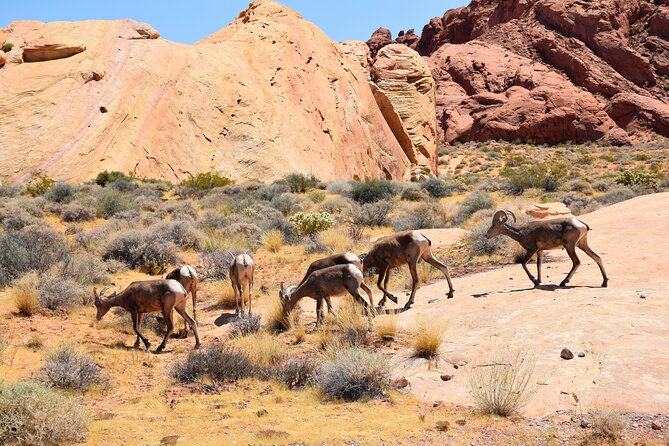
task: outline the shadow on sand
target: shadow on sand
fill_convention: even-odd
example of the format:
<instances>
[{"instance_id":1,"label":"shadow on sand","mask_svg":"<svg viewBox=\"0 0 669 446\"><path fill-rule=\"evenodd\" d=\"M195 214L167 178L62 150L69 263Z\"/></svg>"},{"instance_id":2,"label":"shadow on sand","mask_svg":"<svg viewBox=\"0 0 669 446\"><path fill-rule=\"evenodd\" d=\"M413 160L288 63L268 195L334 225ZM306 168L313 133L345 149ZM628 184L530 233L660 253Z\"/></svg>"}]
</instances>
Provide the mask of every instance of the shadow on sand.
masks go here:
<instances>
[{"instance_id":1,"label":"shadow on sand","mask_svg":"<svg viewBox=\"0 0 669 446\"><path fill-rule=\"evenodd\" d=\"M222 326L230 323L235 320L239 318L239 316L233 313L222 313L214 322L217 327L221 327Z\"/></svg>"}]
</instances>

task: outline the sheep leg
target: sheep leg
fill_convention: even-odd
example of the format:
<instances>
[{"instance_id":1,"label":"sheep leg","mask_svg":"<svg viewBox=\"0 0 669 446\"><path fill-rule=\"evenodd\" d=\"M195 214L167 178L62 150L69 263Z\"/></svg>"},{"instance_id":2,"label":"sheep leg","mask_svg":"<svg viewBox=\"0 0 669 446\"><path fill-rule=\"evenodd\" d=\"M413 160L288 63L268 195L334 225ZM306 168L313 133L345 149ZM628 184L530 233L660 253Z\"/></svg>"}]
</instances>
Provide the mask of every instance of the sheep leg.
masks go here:
<instances>
[{"instance_id":1,"label":"sheep leg","mask_svg":"<svg viewBox=\"0 0 669 446\"><path fill-rule=\"evenodd\" d=\"M249 318L252 314L252 300L253 284L253 280L251 277L248 282L248 295L249 301L248 306L249 304L248 312Z\"/></svg>"},{"instance_id":2,"label":"sheep leg","mask_svg":"<svg viewBox=\"0 0 669 446\"><path fill-rule=\"evenodd\" d=\"M418 258L410 260L409 265L410 272L412 279L412 288L409 300L406 303L403 308L404 311L407 311L413 304L416 291L420 282L417 272L416 266Z\"/></svg>"},{"instance_id":3,"label":"sheep leg","mask_svg":"<svg viewBox=\"0 0 669 446\"><path fill-rule=\"evenodd\" d=\"M379 278L377 283L377 287L385 294L382 299L379 303L379 307L384 307L386 298L390 299L393 303L397 303L398 301L397 297L396 297L387 291L389 281L390 277L391 267L386 267L384 271L379 274ZM383 280L383 287L381 284Z\"/></svg>"},{"instance_id":4,"label":"sheep leg","mask_svg":"<svg viewBox=\"0 0 669 446\"><path fill-rule=\"evenodd\" d=\"M428 255L424 255L423 258L424 261L438 269L445 275L447 282L449 286L449 290L447 298L453 298L454 288L451 279L448 267L444 264L435 258L431 251Z\"/></svg>"},{"instance_id":5,"label":"sheep leg","mask_svg":"<svg viewBox=\"0 0 669 446\"><path fill-rule=\"evenodd\" d=\"M602 287L607 287L608 283L608 277L605 270L601 257L596 254L587 244L588 243L584 240L577 246L582 250L596 262L601 272L603 278Z\"/></svg>"},{"instance_id":6,"label":"sheep leg","mask_svg":"<svg viewBox=\"0 0 669 446\"><path fill-rule=\"evenodd\" d=\"M370 306L374 312L375 310L374 311L373 296L372 291L363 281L360 285L360 288L362 288L368 296Z\"/></svg>"},{"instance_id":7,"label":"sheep leg","mask_svg":"<svg viewBox=\"0 0 669 446\"><path fill-rule=\"evenodd\" d=\"M565 278L560 284L561 287L564 287L571 279L573 275L576 271L580 265L580 261L576 253L574 246L565 247L565 248L573 263L573 265L567 276Z\"/></svg>"},{"instance_id":8,"label":"sheep leg","mask_svg":"<svg viewBox=\"0 0 669 446\"><path fill-rule=\"evenodd\" d=\"M328 312L331 316L336 317L336 315L333 309L333 307L331 301L330 296L325 296L324 299L327 305Z\"/></svg>"},{"instance_id":9,"label":"sheep leg","mask_svg":"<svg viewBox=\"0 0 669 446\"><path fill-rule=\"evenodd\" d=\"M323 307L322 309L324 299L322 297L318 296L316 299L316 310L317 316L316 323L316 327L319 327L323 321L324 317L323 312Z\"/></svg>"},{"instance_id":10,"label":"sheep leg","mask_svg":"<svg viewBox=\"0 0 669 446\"><path fill-rule=\"evenodd\" d=\"M541 268L543 253L540 249L538 252L537 250L537 283L540 284L541 282Z\"/></svg>"},{"instance_id":11,"label":"sheep leg","mask_svg":"<svg viewBox=\"0 0 669 446\"><path fill-rule=\"evenodd\" d=\"M164 337L162 342L155 351L158 353L163 351L171 334L173 331L172 308L168 308L164 307L162 312L165 319L167 325L167 329Z\"/></svg>"},{"instance_id":12,"label":"sheep leg","mask_svg":"<svg viewBox=\"0 0 669 446\"><path fill-rule=\"evenodd\" d=\"M198 332L197 326L197 322L188 314L187 310L184 305L184 307L175 307L176 310L187 323L194 334L196 342L195 349L198 349L201 345Z\"/></svg>"},{"instance_id":13,"label":"sheep leg","mask_svg":"<svg viewBox=\"0 0 669 446\"><path fill-rule=\"evenodd\" d=\"M234 294L236 310L234 314L239 315L239 299L237 286L236 286L234 277L231 274L231 285L233 289L233 294Z\"/></svg>"},{"instance_id":14,"label":"sheep leg","mask_svg":"<svg viewBox=\"0 0 669 446\"><path fill-rule=\"evenodd\" d=\"M535 250L529 250L527 251L525 256L521 263L524 270L536 288L540 283L537 279L535 279L527 267L527 264L537 251L537 249L533 249Z\"/></svg>"},{"instance_id":15,"label":"sheep leg","mask_svg":"<svg viewBox=\"0 0 669 446\"><path fill-rule=\"evenodd\" d=\"M243 317L244 315L244 311L245 301L244 297L243 290L244 289L242 280L240 279L238 282L238 291L237 295L239 296L240 308L240 316Z\"/></svg>"},{"instance_id":16,"label":"sheep leg","mask_svg":"<svg viewBox=\"0 0 669 446\"><path fill-rule=\"evenodd\" d=\"M140 325L141 317L140 313L134 312L132 314L133 328L137 335L143 342L147 350L149 350L151 344L147 338L141 333L140 329Z\"/></svg>"},{"instance_id":17,"label":"sheep leg","mask_svg":"<svg viewBox=\"0 0 669 446\"><path fill-rule=\"evenodd\" d=\"M135 342L133 347L137 349L139 348L140 344L140 335L138 334ZM138 326L142 327L141 326L143 315L143 313L138 313L137 318L138 316Z\"/></svg>"}]
</instances>

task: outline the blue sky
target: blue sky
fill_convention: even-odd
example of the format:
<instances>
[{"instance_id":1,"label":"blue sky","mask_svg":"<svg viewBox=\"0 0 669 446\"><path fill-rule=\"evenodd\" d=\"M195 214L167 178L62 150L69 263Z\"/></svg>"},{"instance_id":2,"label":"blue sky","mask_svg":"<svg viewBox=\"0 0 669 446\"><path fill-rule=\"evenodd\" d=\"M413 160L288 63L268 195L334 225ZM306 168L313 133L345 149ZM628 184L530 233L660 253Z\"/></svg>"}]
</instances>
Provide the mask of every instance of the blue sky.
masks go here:
<instances>
[{"instance_id":1,"label":"blue sky","mask_svg":"<svg viewBox=\"0 0 669 446\"><path fill-rule=\"evenodd\" d=\"M0 9L0 29L15 20L24 19L47 21L130 18L151 24L164 38L178 42L191 43L201 39L227 25L242 10L246 8L250 0L222 0L216 1L194 0L185 1L165 0L80 0L68 1L46 0L9 0ZM297 0L283 0L282 3L298 11L308 20L322 28L328 36L337 41L353 39L366 41L373 31L381 26L391 29L394 36L401 29L415 28L417 35L430 18L443 15L446 10L465 5L468 0Z\"/></svg>"}]
</instances>

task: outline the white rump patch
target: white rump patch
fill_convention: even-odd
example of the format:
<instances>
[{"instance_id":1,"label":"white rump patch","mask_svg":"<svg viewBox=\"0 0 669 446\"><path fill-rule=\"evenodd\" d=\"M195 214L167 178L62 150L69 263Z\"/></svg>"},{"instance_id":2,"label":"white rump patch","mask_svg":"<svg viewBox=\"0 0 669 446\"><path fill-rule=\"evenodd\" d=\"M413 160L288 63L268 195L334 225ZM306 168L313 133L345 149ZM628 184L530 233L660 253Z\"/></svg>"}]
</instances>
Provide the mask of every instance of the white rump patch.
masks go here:
<instances>
[{"instance_id":1,"label":"white rump patch","mask_svg":"<svg viewBox=\"0 0 669 446\"><path fill-rule=\"evenodd\" d=\"M359 257L352 253L349 252L344 254L344 258L349 262L351 263L355 263L360 262L360 261Z\"/></svg>"},{"instance_id":2,"label":"white rump patch","mask_svg":"<svg viewBox=\"0 0 669 446\"><path fill-rule=\"evenodd\" d=\"M575 227L581 229L587 229L587 226L582 222L575 218L572 218L571 221L574 226Z\"/></svg>"},{"instance_id":3,"label":"white rump patch","mask_svg":"<svg viewBox=\"0 0 669 446\"><path fill-rule=\"evenodd\" d=\"M197 274L194 268L190 266L182 266L180 269L180 273L182 277L189 277L192 279L197 279Z\"/></svg>"},{"instance_id":4,"label":"white rump patch","mask_svg":"<svg viewBox=\"0 0 669 446\"><path fill-rule=\"evenodd\" d=\"M182 294L186 295L187 293L185 289L181 283L173 279L169 279L167 280L170 291L178 294Z\"/></svg>"}]
</instances>

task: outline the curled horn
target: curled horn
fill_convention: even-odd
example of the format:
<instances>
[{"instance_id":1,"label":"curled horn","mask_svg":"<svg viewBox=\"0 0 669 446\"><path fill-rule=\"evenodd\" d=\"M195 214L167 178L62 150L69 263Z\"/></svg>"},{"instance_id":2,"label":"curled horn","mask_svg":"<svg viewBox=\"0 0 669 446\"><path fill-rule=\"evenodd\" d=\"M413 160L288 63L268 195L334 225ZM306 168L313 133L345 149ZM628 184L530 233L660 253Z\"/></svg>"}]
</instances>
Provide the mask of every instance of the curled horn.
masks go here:
<instances>
[{"instance_id":1,"label":"curled horn","mask_svg":"<svg viewBox=\"0 0 669 446\"><path fill-rule=\"evenodd\" d=\"M505 211L506 213L511 215L513 219L514 223L516 223L517 222L515 214L511 211L507 211L509 210Z\"/></svg>"},{"instance_id":2,"label":"curled horn","mask_svg":"<svg viewBox=\"0 0 669 446\"><path fill-rule=\"evenodd\" d=\"M98 302L100 299L105 297L105 292L110 289L114 287L110 286L106 286L101 290L97 298ZM94 291L95 293L95 289L94 287Z\"/></svg>"},{"instance_id":3,"label":"curled horn","mask_svg":"<svg viewBox=\"0 0 669 446\"><path fill-rule=\"evenodd\" d=\"M493 217L493 225L499 225L504 223L508 220L508 216L506 212L502 210L500 210L495 213Z\"/></svg>"}]
</instances>

